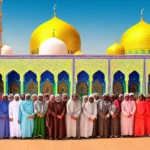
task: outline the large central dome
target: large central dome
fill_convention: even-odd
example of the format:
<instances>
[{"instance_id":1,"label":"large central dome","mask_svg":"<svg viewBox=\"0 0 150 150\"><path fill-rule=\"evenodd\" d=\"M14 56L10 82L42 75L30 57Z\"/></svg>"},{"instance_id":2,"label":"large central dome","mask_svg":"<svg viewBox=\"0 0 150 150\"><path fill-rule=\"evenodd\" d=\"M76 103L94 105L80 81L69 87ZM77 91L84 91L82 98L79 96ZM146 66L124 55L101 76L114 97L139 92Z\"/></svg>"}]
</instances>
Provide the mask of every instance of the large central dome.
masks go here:
<instances>
[{"instance_id":1,"label":"large central dome","mask_svg":"<svg viewBox=\"0 0 150 150\"><path fill-rule=\"evenodd\" d=\"M150 25L143 20L141 20L141 21L127 30L123 35L121 39L121 43L124 47L126 52L126 54L148 54L150 50Z\"/></svg>"},{"instance_id":2,"label":"large central dome","mask_svg":"<svg viewBox=\"0 0 150 150\"><path fill-rule=\"evenodd\" d=\"M54 16L52 19L42 24L34 30L34 31L31 36L30 43L30 53L33 54L38 54L40 45L46 40L52 37L58 38L59 39L63 41L66 45L68 49L68 53L70 54L74 54L75 52L80 51L81 45L80 35L79 34L74 27Z\"/></svg>"}]
</instances>

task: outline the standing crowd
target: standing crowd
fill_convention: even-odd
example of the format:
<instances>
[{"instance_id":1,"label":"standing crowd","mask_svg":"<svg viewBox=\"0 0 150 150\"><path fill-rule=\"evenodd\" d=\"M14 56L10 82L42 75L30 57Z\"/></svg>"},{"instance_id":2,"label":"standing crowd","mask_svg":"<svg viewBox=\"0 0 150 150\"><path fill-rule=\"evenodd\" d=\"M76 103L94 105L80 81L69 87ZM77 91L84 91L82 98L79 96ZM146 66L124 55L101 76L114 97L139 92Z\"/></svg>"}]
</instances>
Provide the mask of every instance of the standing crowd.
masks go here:
<instances>
[{"instance_id":1,"label":"standing crowd","mask_svg":"<svg viewBox=\"0 0 150 150\"><path fill-rule=\"evenodd\" d=\"M30 97L30 94L23 95L22 93L21 97L19 94L11 95L3 94L0 103L0 138L38 138L60 139L71 138L79 138L102 137L106 138L110 137L143 136L150 136L150 95L148 95L144 98L143 94L139 94L137 101L133 93L120 94L118 97L113 94L112 95L104 94L102 100L97 93L87 96L83 96L83 100L82 104L78 98L77 94L73 94L68 101L68 95L64 93L60 96L59 94L53 95L55 94L48 95L50 94L39 94L38 96L34 94Z\"/></svg>"}]
</instances>

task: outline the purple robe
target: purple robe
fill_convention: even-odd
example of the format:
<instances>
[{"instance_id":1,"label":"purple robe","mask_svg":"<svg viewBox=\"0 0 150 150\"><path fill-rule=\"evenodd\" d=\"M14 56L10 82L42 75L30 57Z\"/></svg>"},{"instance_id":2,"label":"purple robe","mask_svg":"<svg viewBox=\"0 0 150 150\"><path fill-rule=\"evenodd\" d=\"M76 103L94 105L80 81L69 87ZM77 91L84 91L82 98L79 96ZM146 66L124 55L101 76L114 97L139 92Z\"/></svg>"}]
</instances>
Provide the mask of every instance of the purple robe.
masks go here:
<instances>
[{"instance_id":1,"label":"purple robe","mask_svg":"<svg viewBox=\"0 0 150 150\"><path fill-rule=\"evenodd\" d=\"M1 102L0 100L0 133L0 137L9 137L10 136L9 125L9 101L7 100L4 101L3 99ZM4 117L6 118L3 120L1 118Z\"/></svg>"}]
</instances>

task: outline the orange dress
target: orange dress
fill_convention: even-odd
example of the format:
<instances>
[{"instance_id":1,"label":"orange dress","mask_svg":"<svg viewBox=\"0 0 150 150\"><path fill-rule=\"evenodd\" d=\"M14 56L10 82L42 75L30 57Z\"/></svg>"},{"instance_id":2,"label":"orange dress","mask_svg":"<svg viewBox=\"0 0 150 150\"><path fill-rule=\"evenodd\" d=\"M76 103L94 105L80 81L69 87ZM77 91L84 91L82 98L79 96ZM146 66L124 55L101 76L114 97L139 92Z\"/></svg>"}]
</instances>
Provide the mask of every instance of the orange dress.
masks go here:
<instances>
[{"instance_id":1,"label":"orange dress","mask_svg":"<svg viewBox=\"0 0 150 150\"><path fill-rule=\"evenodd\" d=\"M146 109L145 122L145 130L147 135L150 135L150 101L146 101Z\"/></svg>"},{"instance_id":2,"label":"orange dress","mask_svg":"<svg viewBox=\"0 0 150 150\"><path fill-rule=\"evenodd\" d=\"M145 134L145 122L146 108L146 102L145 101L141 101L137 100L136 105L135 121L134 126L134 136L144 136Z\"/></svg>"}]
</instances>

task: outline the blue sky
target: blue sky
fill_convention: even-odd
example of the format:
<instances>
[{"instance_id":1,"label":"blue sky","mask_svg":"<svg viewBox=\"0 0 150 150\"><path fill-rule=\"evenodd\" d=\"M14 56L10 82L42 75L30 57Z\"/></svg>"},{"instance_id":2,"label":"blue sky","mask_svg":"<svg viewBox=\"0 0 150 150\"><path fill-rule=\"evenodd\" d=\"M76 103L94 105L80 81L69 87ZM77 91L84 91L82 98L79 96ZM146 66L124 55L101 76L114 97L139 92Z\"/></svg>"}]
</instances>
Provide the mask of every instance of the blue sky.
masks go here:
<instances>
[{"instance_id":1,"label":"blue sky","mask_svg":"<svg viewBox=\"0 0 150 150\"><path fill-rule=\"evenodd\" d=\"M78 31L80 33L82 45L82 50L84 54L97 55L102 55L106 53L106 50L109 45L113 44L116 39L119 42L122 35L128 28L140 21L140 12L143 7L145 9L144 14L144 18L146 22L150 23L150 0L3 0L2 8L3 16L3 29L2 38L5 43L13 48L14 54L29 54L29 47L30 37L32 33L37 26L53 17L53 5L57 3L57 16L61 19L69 23L75 27Z\"/></svg>"}]
</instances>

